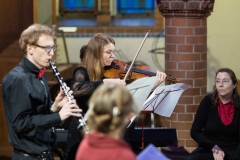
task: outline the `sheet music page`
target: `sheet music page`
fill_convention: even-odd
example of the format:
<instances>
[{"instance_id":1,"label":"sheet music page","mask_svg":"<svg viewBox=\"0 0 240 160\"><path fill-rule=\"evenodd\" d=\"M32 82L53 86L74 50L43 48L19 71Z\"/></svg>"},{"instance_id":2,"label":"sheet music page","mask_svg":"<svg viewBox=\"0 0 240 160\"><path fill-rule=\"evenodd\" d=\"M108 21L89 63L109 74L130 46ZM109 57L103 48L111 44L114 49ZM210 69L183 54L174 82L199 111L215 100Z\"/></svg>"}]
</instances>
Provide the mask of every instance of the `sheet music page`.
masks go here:
<instances>
[{"instance_id":1,"label":"sheet music page","mask_svg":"<svg viewBox=\"0 0 240 160\"><path fill-rule=\"evenodd\" d=\"M132 95L134 100L138 106L140 111L145 101L149 95L154 85L157 80L157 77L155 76L151 77L144 77L136 80L126 86L128 90L129 90ZM84 119L86 122L90 111L91 110L92 110L91 104L90 106L89 104L89 108L87 112L84 117ZM135 119L137 115L134 118L133 116L131 123L129 125L131 124L134 119Z\"/></svg>"},{"instance_id":2,"label":"sheet music page","mask_svg":"<svg viewBox=\"0 0 240 160\"><path fill-rule=\"evenodd\" d=\"M157 77L155 76L151 77L146 77L138 79L134 81L130 84L126 86L128 90L129 90L133 97L136 103L139 107L139 111L140 111L143 105L150 93L153 87L157 80Z\"/></svg>"},{"instance_id":3,"label":"sheet music page","mask_svg":"<svg viewBox=\"0 0 240 160\"><path fill-rule=\"evenodd\" d=\"M186 85L183 83L176 83L176 84L161 86L157 87L154 91L148 98L144 103L141 110L144 111L152 111L152 112L166 117L170 117L181 95L186 89L190 87L191 86Z\"/></svg>"}]
</instances>

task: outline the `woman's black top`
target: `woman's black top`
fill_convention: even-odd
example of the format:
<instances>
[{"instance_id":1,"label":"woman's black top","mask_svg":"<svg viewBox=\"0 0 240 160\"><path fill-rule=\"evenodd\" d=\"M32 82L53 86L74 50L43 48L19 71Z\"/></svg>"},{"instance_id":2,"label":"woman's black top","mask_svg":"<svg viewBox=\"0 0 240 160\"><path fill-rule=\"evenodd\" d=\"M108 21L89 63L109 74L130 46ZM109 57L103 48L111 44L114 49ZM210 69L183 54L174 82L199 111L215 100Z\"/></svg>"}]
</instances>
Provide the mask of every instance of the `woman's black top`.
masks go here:
<instances>
[{"instance_id":1,"label":"woman's black top","mask_svg":"<svg viewBox=\"0 0 240 160\"><path fill-rule=\"evenodd\" d=\"M91 82L89 76L85 67L80 66L75 69L73 73L72 84L71 88L73 91L74 97L76 100L79 107L84 111L82 112L83 116L87 112L88 108L88 102L92 94L95 90L96 88L102 84L103 84L103 80L95 81L96 82ZM79 119L75 117L71 117L70 123L68 129L68 138L64 155L66 159L70 160L74 160L75 156L78 146L81 141L83 137L83 132L82 128L77 128L79 124Z\"/></svg>"}]
</instances>

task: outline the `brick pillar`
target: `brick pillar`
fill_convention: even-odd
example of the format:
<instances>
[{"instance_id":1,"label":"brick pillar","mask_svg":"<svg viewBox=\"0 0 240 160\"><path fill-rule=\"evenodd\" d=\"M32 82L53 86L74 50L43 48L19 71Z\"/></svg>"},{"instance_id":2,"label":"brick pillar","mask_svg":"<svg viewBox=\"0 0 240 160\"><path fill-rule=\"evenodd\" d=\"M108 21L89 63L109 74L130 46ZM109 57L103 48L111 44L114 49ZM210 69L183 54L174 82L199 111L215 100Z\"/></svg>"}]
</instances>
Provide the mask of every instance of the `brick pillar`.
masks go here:
<instances>
[{"instance_id":1,"label":"brick pillar","mask_svg":"<svg viewBox=\"0 0 240 160\"><path fill-rule=\"evenodd\" d=\"M162 118L161 123L165 126L177 129L178 141L178 146L183 146L190 152L197 146L196 142L190 137L190 129L197 109L200 102L206 94L207 90L207 18L213 10L214 0L156 0L159 10L165 18L165 71L167 75L171 74L186 84L192 86L184 92L180 98L174 111L170 118Z\"/></svg>"}]
</instances>

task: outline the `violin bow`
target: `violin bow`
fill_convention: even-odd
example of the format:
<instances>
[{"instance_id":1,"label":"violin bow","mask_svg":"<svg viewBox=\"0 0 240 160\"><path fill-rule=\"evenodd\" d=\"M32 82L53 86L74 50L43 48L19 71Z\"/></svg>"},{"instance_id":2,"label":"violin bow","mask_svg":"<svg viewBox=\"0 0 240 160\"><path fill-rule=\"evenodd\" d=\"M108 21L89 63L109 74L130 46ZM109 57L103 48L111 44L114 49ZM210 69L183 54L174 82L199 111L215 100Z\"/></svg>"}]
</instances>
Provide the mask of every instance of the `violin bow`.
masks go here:
<instances>
[{"instance_id":1,"label":"violin bow","mask_svg":"<svg viewBox=\"0 0 240 160\"><path fill-rule=\"evenodd\" d=\"M150 30L148 30L139 48L130 66L124 78L124 80L125 82L130 72L137 57L145 41L147 37L150 32Z\"/></svg>"}]
</instances>

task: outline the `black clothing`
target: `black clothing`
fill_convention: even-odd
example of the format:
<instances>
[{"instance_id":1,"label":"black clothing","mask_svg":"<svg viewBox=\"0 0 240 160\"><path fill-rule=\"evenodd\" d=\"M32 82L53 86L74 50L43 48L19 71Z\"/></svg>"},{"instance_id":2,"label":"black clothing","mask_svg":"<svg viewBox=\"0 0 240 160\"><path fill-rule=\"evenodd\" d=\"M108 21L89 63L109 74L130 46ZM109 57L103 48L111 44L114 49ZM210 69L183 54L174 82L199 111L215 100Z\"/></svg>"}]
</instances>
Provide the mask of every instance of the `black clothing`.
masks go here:
<instances>
[{"instance_id":1,"label":"black clothing","mask_svg":"<svg viewBox=\"0 0 240 160\"><path fill-rule=\"evenodd\" d=\"M199 147L195 149L186 159L187 160L214 160L213 153L213 152L206 149L202 147ZM224 160L234 160L238 157L233 158L232 154L233 156L236 152L236 149L232 149L234 150L229 150L227 155L224 156Z\"/></svg>"},{"instance_id":2,"label":"black clothing","mask_svg":"<svg viewBox=\"0 0 240 160\"><path fill-rule=\"evenodd\" d=\"M35 159L42 160L52 160L54 159L52 153L50 151L46 152L44 152L40 155L31 155L25 152L14 148L13 159L22 160L30 160L34 159L37 160Z\"/></svg>"},{"instance_id":3,"label":"black clothing","mask_svg":"<svg viewBox=\"0 0 240 160\"><path fill-rule=\"evenodd\" d=\"M95 90L96 88L102 84L103 84L103 80L95 81L96 82L91 82L89 76L85 67L80 66L75 69L73 73L72 85L71 88L73 91L74 98L75 98L78 105L83 111L82 112L83 115L87 112L88 108L88 102L92 94ZM79 144L83 138L83 132L82 128L80 129L77 128L79 124L79 119L75 117L72 117L72 119L68 129L68 138L64 155L65 156L67 160L73 160L75 159L75 155Z\"/></svg>"},{"instance_id":4,"label":"black clothing","mask_svg":"<svg viewBox=\"0 0 240 160\"><path fill-rule=\"evenodd\" d=\"M88 109L88 101L90 98L92 94L99 85L103 84L103 80L96 81L94 82L90 82L90 80L89 76L85 67L79 66L81 67L78 67L74 70L73 75L72 84L71 89L72 89L74 93L73 93L75 100L76 98L77 103L83 111L83 113L86 113Z\"/></svg>"},{"instance_id":5,"label":"black clothing","mask_svg":"<svg viewBox=\"0 0 240 160\"><path fill-rule=\"evenodd\" d=\"M217 145L224 151L225 155L225 160L235 160L236 158L240 158L240 110L235 108L234 115L232 123L228 125L224 125L221 120L218 112L218 108L216 107L213 108L212 98L211 100L212 95L210 94L206 96L205 96L203 100L202 100L196 113L196 114L191 130L191 135L194 140L199 144L199 147L205 149L204 153L205 152L207 152L212 154L212 148L216 145ZM199 150L197 147L196 151L192 152L190 156L191 157Z\"/></svg>"},{"instance_id":6,"label":"black clothing","mask_svg":"<svg viewBox=\"0 0 240 160\"><path fill-rule=\"evenodd\" d=\"M38 73L40 70L26 58L24 56L23 60L4 77L3 82L2 89L4 106L9 134L9 139L10 143L13 147L17 149L33 155L38 155L46 151L50 151L55 142L55 136L53 127L59 125L61 122L60 115L57 113L51 113L51 110L50 110L52 103L49 90L45 76L39 79L37 77Z\"/></svg>"}]
</instances>

